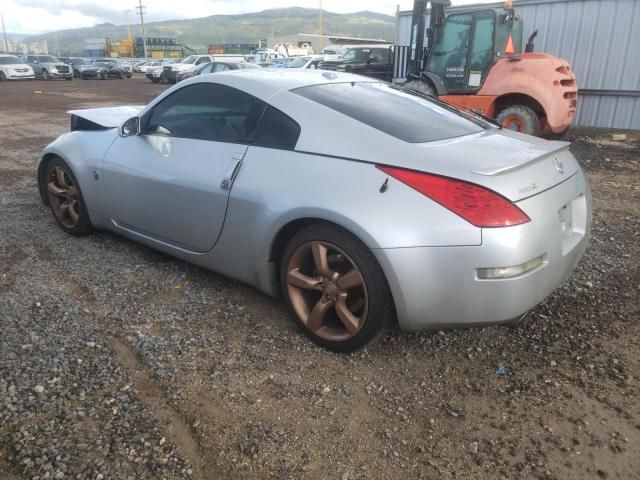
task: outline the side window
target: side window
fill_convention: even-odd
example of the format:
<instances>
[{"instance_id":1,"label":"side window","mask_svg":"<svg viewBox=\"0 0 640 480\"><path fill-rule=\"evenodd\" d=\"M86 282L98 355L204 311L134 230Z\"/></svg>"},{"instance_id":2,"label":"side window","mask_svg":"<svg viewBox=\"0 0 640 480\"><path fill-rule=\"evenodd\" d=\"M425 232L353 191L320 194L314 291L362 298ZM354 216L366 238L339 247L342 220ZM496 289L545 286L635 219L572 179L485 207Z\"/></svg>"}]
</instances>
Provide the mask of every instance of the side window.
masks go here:
<instances>
[{"instance_id":1,"label":"side window","mask_svg":"<svg viewBox=\"0 0 640 480\"><path fill-rule=\"evenodd\" d=\"M248 137L255 129L256 120L263 107L263 102L244 92L228 86L207 82L187 86L175 92L156 105L145 129L145 134L158 135L164 135L182 138L227 142L239 142Z\"/></svg>"},{"instance_id":2,"label":"side window","mask_svg":"<svg viewBox=\"0 0 640 480\"><path fill-rule=\"evenodd\" d=\"M494 17L492 13L482 13L477 14L470 57L468 86L471 90L479 88L485 75L493 60Z\"/></svg>"},{"instance_id":3,"label":"side window","mask_svg":"<svg viewBox=\"0 0 640 480\"><path fill-rule=\"evenodd\" d=\"M213 72L220 72L228 70L228 69L227 65L219 63L215 63L213 68Z\"/></svg>"},{"instance_id":4,"label":"side window","mask_svg":"<svg viewBox=\"0 0 640 480\"><path fill-rule=\"evenodd\" d=\"M374 58L378 59L378 62L381 63L385 64L390 63L390 49L373 49L370 55L370 58Z\"/></svg>"},{"instance_id":5,"label":"side window","mask_svg":"<svg viewBox=\"0 0 640 480\"><path fill-rule=\"evenodd\" d=\"M293 150L298 140L301 129L297 122L272 106L268 106L264 113L254 139L253 144L259 146L289 150Z\"/></svg>"},{"instance_id":6,"label":"side window","mask_svg":"<svg viewBox=\"0 0 640 480\"><path fill-rule=\"evenodd\" d=\"M467 63L467 55L473 16L466 14L458 14L456 15L450 15L446 20L440 34L433 47L430 57L428 70L439 76L443 81L448 91L465 89L465 74Z\"/></svg>"}]
</instances>

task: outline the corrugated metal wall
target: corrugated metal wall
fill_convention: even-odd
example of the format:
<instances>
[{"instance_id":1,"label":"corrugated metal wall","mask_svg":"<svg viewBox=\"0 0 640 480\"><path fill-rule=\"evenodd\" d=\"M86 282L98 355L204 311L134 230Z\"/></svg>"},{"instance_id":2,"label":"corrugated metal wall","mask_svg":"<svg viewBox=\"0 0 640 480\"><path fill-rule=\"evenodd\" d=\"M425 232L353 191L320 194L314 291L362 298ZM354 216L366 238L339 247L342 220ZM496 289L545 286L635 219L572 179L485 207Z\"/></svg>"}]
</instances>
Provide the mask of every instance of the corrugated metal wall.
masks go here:
<instances>
[{"instance_id":1,"label":"corrugated metal wall","mask_svg":"<svg viewBox=\"0 0 640 480\"><path fill-rule=\"evenodd\" d=\"M524 42L535 29L539 32L535 42L535 51L549 53L568 60L576 73L580 90L578 109L575 125L629 129L640 129L640 0L513 0L515 12L524 19ZM399 45L408 45L410 37L411 11L399 13L396 40ZM499 8L503 6L503 1L487 4L469 5L449 8L449 12L475 7L480 8Z\"/></svg>"}]
</instances>

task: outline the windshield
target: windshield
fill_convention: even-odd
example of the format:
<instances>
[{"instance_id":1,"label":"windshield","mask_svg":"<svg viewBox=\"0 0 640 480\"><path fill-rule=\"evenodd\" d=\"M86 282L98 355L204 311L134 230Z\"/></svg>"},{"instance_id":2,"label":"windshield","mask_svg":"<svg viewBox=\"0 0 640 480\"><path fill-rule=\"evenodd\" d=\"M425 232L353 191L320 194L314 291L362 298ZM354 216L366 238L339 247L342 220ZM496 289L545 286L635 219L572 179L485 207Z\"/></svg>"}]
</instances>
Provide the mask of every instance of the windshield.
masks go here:
<instances>
[{"instance_id":1,"label":"windshield","mask_svg":"<svg viewBox=\"0 0 640 480\"><path fill-rule=\"evenodd\" d=\"M364 124L409 143L423 143L477 133L490 127L488 123L458 111L437 101L403 88L386 83L350 82L317 85L295 89L293 92L334 110Z\"/></svg>"},{"instance_id":2,"label":"windshield","mask_svg":"<svg viewBox=\"0 0 640 480\"><path fill-rule=\"evenodd\" d=\"M13 64L21 64L25 63L18 58L14 56L7 56L5 57L0 57L0 64L6 64L4 65Z\"/></svg>"},{"instance_id":3,"label":"windshield","mask_svg":"<svg viewBox=\"0 0 640 480\"><path fill-rule=\"evenodd\" d=\"M195 55L191 55L187 57L180 63L187 64L192 64L196 61L197 57Z\"/></svg>"},{"instance_id":4,"label":"windshield","mask_svg":"<svg viewBox=\"0 0 640 480\"><path fill-rule=\"evenodd\" d=\"M299 57L290 62L287 66L287 68L299 68L304 67L309 60L311 60L311 57L306 56L308 57Z\"/></svg>"},{"instance_id":5,"label":"windshield","mask_svg":"<svg viewBox=\"0 0 640 480\"><path fill-rule=\"evenodd\" d=\"M370 52L370 49L350 49L342 56L341 60L352 61L366 61Z\"/></svg>"},{"instance_id":6,"label":"windshield","mask_svg":"<svg viewBox=\"0 0 640 480\"><path fill-rule=\"evenodd\" d=\"M39 56L35 58L37 58L39 62L44 63L60 63L60 61L56 58L52 56Z\"/></svg>"}]
</instances>

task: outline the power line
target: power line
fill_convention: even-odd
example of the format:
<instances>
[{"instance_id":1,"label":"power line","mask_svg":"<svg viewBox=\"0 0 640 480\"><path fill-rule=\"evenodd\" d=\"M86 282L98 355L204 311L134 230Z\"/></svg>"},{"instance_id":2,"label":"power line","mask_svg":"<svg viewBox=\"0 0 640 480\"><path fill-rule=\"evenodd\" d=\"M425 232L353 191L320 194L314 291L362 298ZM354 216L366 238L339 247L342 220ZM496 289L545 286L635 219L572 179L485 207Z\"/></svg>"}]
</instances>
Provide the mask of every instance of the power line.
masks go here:
<instances>
[{"instance_id":1,"label":"power line","mask_svg":"<svg viewBox=\"0 0 640 480\"><path fill-rule=\"evenodd\" d=\"M144 16L146 13L146 6L142 4L142 0L138 0L138 4L136 7L136 11L140 16L141 25L142 31L143 51L145 60L147 60L147 50L145 33L144 20Z\"/></svg>"}]
</instances>

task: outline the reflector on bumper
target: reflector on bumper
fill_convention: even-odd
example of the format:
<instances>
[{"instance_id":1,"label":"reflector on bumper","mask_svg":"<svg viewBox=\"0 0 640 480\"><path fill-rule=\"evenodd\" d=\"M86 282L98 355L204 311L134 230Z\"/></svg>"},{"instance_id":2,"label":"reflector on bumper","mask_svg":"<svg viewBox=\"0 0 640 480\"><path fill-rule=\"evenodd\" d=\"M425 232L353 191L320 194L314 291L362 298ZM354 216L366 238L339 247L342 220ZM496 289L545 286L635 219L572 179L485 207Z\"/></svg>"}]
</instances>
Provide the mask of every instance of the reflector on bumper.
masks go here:
<instances>
[{"instance_id":1,"label":"reflector on bumper","mask_svg":"<svg viewBox=\"0 0 640 480\"><path fill-rule=\"evenodd\" d=\"M476 270L477 274L477 278L482 280L489 279L506 279L520 276L533 270L545 263L545 255L540 256L519 265L505 267L487 268L479 268Z\"/></svg>"}]
</instances>

